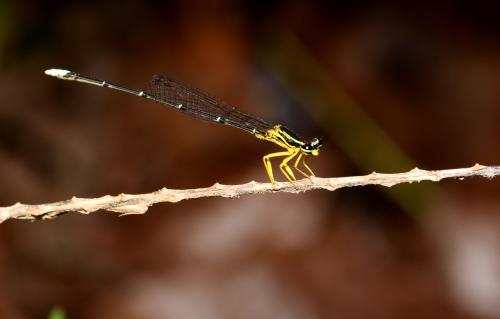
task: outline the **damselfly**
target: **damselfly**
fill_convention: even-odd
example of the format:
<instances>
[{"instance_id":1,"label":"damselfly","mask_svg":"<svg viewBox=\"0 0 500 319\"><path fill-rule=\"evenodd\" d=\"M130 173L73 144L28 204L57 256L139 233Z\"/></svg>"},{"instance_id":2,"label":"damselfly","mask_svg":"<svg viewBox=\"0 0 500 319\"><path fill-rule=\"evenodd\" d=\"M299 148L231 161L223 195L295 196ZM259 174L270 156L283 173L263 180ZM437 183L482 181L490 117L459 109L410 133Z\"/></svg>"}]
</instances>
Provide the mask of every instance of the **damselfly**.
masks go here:
<instances>
[{"instance_id":1,"label":"damselfly","mask_svg":"<svg viewBox=\"0 0 500 319\"><path fill-rule=\"evenodd\" d=\"M45 74L56 77L60 79L80 82L113 89L149 99L168 106L201 119L231 126L245 131L260 139L273 142L286 150L263 156L263 162L270 180L275 183L271 162L271 158L278 157L284 157L279 167L289 182L297 180L289 164L294 158L293 166L299 173L306 177L315 176L313 172L304 159L310 155L317 156L322 143L320 139L314 138L310 141L304 140L283 125L271 125L261 119L239 111L233 107L183 83L162 75L155 75L150 82L149 90L143 91L127 88L104 81L84 76L74 72L58 69L45 70Z\"/></svg>"}]
</instances>

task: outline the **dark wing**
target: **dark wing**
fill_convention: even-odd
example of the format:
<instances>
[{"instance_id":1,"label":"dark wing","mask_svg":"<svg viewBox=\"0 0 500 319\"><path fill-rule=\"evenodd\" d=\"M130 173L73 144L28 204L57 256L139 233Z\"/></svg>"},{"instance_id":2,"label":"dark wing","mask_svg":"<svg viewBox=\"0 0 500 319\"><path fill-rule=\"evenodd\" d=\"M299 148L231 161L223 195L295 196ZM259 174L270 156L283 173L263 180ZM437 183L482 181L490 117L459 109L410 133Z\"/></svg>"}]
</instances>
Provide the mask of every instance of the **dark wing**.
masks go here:
<instances>
[{"instance_id":1,"label":"dark wing","mask_svg":"<svg viewBox=\"0 0 500 319\"><path fill-rule=\"evenodd\" d=\"M161 103L175 107L179 110L193 116L206 120L228 125L239 128L251 133L264 133L274 126L261 119L239 111L230 105L222 101L216 99L194 88L162 75L155 75L150 82L149 89L147 93L149 98Z\"/></svg>"}]
</instances>

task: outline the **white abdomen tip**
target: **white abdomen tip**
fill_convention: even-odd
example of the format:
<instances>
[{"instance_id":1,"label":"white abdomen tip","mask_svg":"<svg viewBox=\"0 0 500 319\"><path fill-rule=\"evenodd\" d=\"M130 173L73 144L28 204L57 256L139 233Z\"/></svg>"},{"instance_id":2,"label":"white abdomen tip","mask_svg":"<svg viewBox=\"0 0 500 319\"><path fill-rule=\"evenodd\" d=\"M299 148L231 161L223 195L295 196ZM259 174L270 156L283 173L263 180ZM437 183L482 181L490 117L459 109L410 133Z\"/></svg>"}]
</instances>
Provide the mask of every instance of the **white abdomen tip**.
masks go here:
<instances>
[{"instance_id":1,"label":"white abdomen tip","mask_svg":"<svg viewBox=\"0 0 500 319\"><path fill-rule=\"evenodd\" d=\"M71 71L60 69L48 69L47 71L46 69L44 73L47 75L57 77L65 77Z\"/></svg>"}]
</instances>

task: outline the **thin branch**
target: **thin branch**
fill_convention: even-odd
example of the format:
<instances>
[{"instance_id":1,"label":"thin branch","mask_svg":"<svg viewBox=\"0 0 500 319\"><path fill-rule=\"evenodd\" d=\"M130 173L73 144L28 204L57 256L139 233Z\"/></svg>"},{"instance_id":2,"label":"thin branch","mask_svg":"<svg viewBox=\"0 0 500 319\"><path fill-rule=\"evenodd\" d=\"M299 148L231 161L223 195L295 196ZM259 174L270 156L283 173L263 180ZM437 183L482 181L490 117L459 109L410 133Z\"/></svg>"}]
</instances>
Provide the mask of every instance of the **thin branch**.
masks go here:
<instances>
[{"instance_id":1,"label":"thin branch","mask_svg":"<svg viewBox=\"0 0 500 319\"><path fill-rule=\"evenodd\" d=\"M316 177L297 181L293 184L286 182L279 182L274 185L270 183L259 183L254 181L240 185L224 185L217 183L210 187L193 189L179 190L165 188L151 193L134 195L122 194L115 196L108 195L97 198L80 198L74 197L68 200L53 203L34 205L17 204L7 207L0 207L0 223L9 219L50 219L67 212L75 212L87 214L100 210L118 213L122 215L135 214L144 214L152 204L164 202L174 203L183 200L205 197L238 197L242 195L278 192L298 193L315 189L322 189L332 191L340 188L370 185L379 185L389 187L402 183L409 183L425 181L437 182L446 178L457 178L462 179L466 177L477 176L485 177L490 179L500 174L500 166L484 166L477 164L469 168L429 171L416 168L408 172L392 174L371 173L370 175L332 178L320 178Z\"/></svg>"}]
</instances>

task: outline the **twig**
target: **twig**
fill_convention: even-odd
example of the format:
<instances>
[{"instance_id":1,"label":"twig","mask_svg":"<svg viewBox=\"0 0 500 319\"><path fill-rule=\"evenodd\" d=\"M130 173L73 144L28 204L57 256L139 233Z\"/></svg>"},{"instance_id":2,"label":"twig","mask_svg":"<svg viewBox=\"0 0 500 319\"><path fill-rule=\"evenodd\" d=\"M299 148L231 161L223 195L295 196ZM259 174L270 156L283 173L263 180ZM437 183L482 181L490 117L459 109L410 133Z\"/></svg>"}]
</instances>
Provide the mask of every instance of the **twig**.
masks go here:
<instances>
[{"instance_id":1,"label":"twig","mask_svg":"<svg viewBox=\"0 0 500 319\"><path fill-rule=\"evenodd\" d=\"M416 168L408 172L391 174L383 174L374 172L368 175L334 178L317 178L298 180L293 184L286 182L279 182L274 185L267 183L259 183L254 181L240 185L224 185L217 183L210 187L193 189L179 190L165 188L151 193L134 195L122 194L115 196L108 195L97 198L80 198L74 197L68 200L53 203L34 205L17 204L7 207L0 207L0 223L9 219L50 219L67 212L76 212L87 214L100 210L119 213L120 215L137 214L144 214L151 205L162 202L169 202L174 203L183 200L205 197L237 197L248 194L279 192L298 193L315 189L322 189L333 191L339 188L370 185L379 185L389 187L402 183L410 183L424 181L432 181L437 182L446 178L461 178L476 176L482 176L490 179L500 174L500 166L484 166L477 164L469 168L465 168L430 171Z\"/></svg>"}]
</instances>

